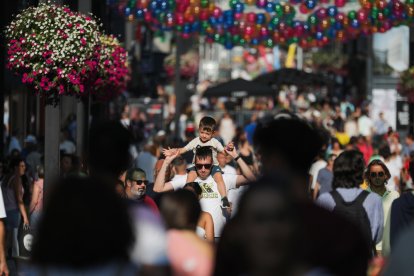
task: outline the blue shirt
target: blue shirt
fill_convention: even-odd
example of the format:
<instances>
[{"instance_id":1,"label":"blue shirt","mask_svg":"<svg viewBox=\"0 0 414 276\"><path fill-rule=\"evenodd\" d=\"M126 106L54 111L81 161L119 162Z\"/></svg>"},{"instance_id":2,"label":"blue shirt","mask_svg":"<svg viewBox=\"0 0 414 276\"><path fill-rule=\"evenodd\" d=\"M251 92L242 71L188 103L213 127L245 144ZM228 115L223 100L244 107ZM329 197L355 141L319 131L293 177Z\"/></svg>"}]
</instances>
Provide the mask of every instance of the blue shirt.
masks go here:
<instances>
[{"instance_id":1,"label":"blue shirt","mask_svg":"<svg viewBox=\"0 0 414 276\"><path fill-rule=\"evenodd\" d=\"M370 222L372 238L375 243L381 242L382 238L384 219L382 201L380 196L374 193L370 193L362 204L368 216ZM357 197L363 190L359 188L336 188L337 191L341 196L345 202L350 202L354 201ZM325 193L318 197L316 203L319 205L331 211L333 211L336 205L334 200L330 193Z\"/></svg>"},{"instance_id":2,"label":"blue shirt","mask_svg":"<svg viewBox=\"0 0 414 276\"><path fill-rule=\"evenodd\" d=\"M410 154L413 150L414 152L414 144L410 145L412 146L405 145L403 148L403 152L402 150L403 156L410 156Z\"/></svg>"},{"instance_id":3,"label":"blue shirt","mask_svg":"<svg viewBox=\"0 0 414 276\"><path fill-rule=\"evenodd\" d=\"M244 130L246 133L246 137L250 145L253 145L253 135L255 131L257 124L256 122L253 122L245 126Z\"/></svg>"},{"instance_id":4,"label":"blue shirt","mask_svg":"<svg viewBox=\"0 0 414 276\"><path fill-rule=\"evenodd\" d=\"M317 177L317 182L318 182L320 186L319 191L319 195L332 191L332 187L333 175L332 171L326 168L321 168L323 169L319 170Z\"/></svg>"}]
</instances>

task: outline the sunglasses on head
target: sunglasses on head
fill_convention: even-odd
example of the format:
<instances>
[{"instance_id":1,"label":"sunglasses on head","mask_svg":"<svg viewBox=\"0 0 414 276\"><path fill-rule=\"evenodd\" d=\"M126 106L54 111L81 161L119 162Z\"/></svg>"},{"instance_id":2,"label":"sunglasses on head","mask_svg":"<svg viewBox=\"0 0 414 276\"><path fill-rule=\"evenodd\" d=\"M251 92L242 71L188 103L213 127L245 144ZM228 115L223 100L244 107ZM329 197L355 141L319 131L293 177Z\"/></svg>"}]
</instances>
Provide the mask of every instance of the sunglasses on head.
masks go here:
<instances>
[{"instance_id":1,"label":"sunglasses on head","mask_svg":"<svg viewBox=\"0 0 414 276\"><path fill-rule=\"evenodd\" d=\"M142 185L142 184L146 185L150 182L147 180L135 180L135 181L138 185Z\"/></svg>"},{"instance_id":2,"label":"sunglasses on head","mask_svg":"<svg viewBox=\"0 0 414 276\"><path fill-rule=\"evenodd\" d=\"M370 173L370 177L374 178L377 177L382 177L386 174L385 173L381 171L381 172L376 173L378 172L372 172Z\"/></svg>"},{"instance_id":3,"label":"sunglasses on head","mask_svg":"<svg viewBox=\"0 0 414 276\"><path fill-rule=\"evenodd\" d=\"M212 164L195 164L196 168L199 170L201 170L203 167L208 170L212 167Z\"/></svg>"}]
</instances>

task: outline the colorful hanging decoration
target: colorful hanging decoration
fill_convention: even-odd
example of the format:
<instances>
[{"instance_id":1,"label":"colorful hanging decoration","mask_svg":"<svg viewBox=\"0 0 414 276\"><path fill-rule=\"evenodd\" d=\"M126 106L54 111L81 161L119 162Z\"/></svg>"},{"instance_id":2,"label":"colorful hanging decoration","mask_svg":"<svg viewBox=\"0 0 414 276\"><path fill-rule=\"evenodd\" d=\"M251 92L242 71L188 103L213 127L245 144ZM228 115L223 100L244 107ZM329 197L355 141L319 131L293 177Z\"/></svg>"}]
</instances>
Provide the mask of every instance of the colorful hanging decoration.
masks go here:
<instances>
[{"instance_id":1,"label":"colorful hanging decoration","mask_svg":"<svg viewBox=\"0 0 414 276\"><path fill-rule=\"evenodd\" d=\"M407 0L403 3L399 0L360 0L360 9L345 11L346 0L291 0L287 2L280 2L268 0L229 0L229 10L223 10L212 1L208 0L110 0L110 4L116 5L121 13L130 18L135 18L143 22L157 32L177 31L184 39L194 35L204 35L207 42L214 42L223 44L228 50L237 45L242 46L246 45L255 46L261 45L272 47L277 44L288 45L296 43L305 48L323 46L332 41L338 41L343 42L361 35L368 35L379 32L384 33L394 26L405 25L412 25L414 21L414 0ZM297 20L296 12L305 15L306 20ZM249 6L256 6L256 11L252 12Z\"/></svg>"}]
</instances>

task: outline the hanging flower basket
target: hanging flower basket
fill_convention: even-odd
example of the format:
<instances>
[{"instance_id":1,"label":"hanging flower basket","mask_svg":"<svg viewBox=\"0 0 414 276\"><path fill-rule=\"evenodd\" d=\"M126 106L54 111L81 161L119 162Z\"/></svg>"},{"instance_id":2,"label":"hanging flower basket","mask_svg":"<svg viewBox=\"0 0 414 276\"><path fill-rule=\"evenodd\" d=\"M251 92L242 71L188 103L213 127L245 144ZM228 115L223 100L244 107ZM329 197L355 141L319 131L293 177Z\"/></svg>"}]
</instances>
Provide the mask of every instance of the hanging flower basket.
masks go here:
<instances>
[{"instance_id":1,"label":"hanging flower basket","mask_svg":"<svg viewBox=\"0 0 414 276\"><path fill-rule=\"evenodd\" d=\"M414 67L412 67L407 70L402 72L400 76L400 82L398 88L398 92L403 96L407 98L408 102L413 103L414 103Z\"/></svg>"},{"instance_id":2,"label":"hanging flower basket","mask_svg":"<svg viewBox=\"0 0 414 276\"><path fill-rule=\"evenodd\" d=\"M71 11L68 7L47 3L43 3L36 7L30 7L18 14L6 29L5 36L8 41L7 62L7 67L21 76L22 82L33 88L36 93L46 97L50 101L56 103L59 95L68 95L81 96L86 94L86 87L90 85L96 74L99 57L99 27L95 20L89 16Z\"/></svg>"},{"instance_id":3,"label":"hanging flower basket","mask_svg":"<svg viewBox=\"0 0 414 276\"><path fill-rule=\"evenodd\" d=\"M99 58L99 65L98 65L96 78L93 87L93 93L99 100L107 100L120 94L126 87L127 83L130 79L130 72L128 64L128 55L124 48L121 45L117 38L111 35L100 35Z\"/></svg>"}]
</instances>

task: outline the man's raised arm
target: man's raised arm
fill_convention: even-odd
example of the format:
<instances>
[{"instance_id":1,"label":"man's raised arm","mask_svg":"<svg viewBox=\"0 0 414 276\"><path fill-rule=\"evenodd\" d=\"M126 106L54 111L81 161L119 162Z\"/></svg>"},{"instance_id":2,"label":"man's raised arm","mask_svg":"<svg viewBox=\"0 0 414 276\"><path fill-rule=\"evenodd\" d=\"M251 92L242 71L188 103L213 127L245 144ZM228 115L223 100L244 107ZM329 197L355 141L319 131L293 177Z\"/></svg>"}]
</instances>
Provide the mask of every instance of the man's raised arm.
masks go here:
<instances>
[{"instance_id":1,"label":"man's raised arm","mask_svg":"<svg viewBox=\"0 0 414 276\"><path fill-rule=\"evenodd\" d=\"M248 166L237 152L235 148L234 147L231 151L226 149L226 151L229 155L233 157L237 164L240 168L242 175L239 175L237 179L237 186L240 186L249 181L254 181L257 179L256 178L249 166Z\"/></svg>"},{"instance_id":2,"label":"man's raised arm","mask_svg":"<svg viewBox=\"0 0 414 276\"><path fill-rule=\"evenodd\" d=\"M160 170L157 175L156 179L154 183L154 187L153 188L154 192L158 192L158 193L170 191L174 189L170 181L166 183L165 180L166 172L168 168L171 163L179 154L177 151L176 153L172 155L165 158Z\"/></svg>"}]
</instances>

